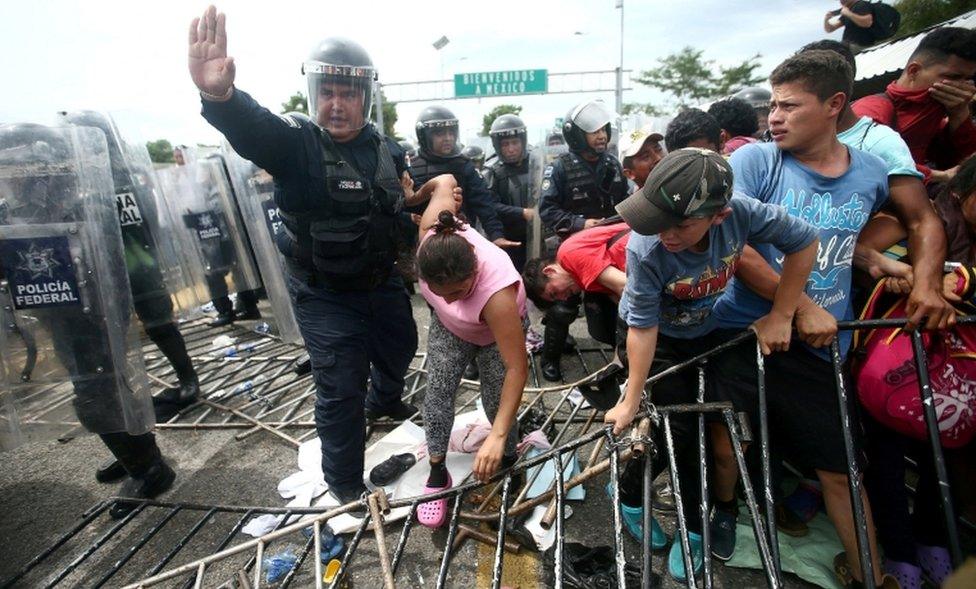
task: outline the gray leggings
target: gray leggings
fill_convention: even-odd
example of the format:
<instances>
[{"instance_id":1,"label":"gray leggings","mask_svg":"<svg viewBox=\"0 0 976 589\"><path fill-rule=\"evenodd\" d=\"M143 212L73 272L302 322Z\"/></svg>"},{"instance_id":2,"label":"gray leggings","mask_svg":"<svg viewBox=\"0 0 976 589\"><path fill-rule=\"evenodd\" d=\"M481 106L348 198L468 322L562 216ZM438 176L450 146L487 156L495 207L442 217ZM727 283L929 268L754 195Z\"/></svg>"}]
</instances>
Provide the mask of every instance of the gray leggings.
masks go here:
<instances>
[{"instance_id":1,"label":"gray leggings","mask_svg":"<svg viewBox=\"0 0 976 589\"><path fill-rule=\"evenodd\" d=\"M464 371L472 359L476 359L480 374L480 393L485 412L492 424L497 414L505 375L505 367L496 344L481 346L462 340L442 325L435 312L431 311L431 321L428 337L428 387L424 404L424 414L426 437L430 456L437 457L446 455L455 415L454 398ZM515 456L518 427L514 423L506 439L505 456Z\"/></svg>"}]
</instances>

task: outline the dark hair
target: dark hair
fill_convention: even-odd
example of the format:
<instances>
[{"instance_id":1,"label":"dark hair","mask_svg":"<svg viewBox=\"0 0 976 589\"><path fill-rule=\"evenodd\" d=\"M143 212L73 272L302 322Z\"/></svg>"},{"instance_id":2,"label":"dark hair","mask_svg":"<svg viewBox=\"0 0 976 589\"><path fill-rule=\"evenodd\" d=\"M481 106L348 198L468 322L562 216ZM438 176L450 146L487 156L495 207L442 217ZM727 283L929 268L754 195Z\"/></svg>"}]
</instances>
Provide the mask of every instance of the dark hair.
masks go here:
<instances>
[{"instance_id":1,"label":"dark hair","mask_svg":"<svg viewBox=\"0 0 976 589\"><path fill-rule=\"evenodd\" d=\"M775 68L768 79L773 86L794 82L802 83L806 89L816 95L822 102L841 91L849 100L853 91L853 76L852 71L846 60L833 50L811 50L802 52L788 58Z\"/></svg>"},{"instance_id":2,"label":"dark hair","mask_svg":"<svg viewBox=\"0 0 976 589\"><path fill-rule=\"evenodd\" d=\"M549 277L545 275L544 270L546 266L555 262L555 256L544 256L530 259L525 264L522 273L523 284L528 297L540 310L544 310L554 303L543 298L543 293L549 281Z\"/></svg>"},{"instance_id":3,"label":"dark hair","mask_svg":"<svg viewBox=\"0 0 976 589\"><path fill-rule=\"evenodd\" d=\"M961 164L956 174L949 183L949 189L959 197L961 201L972 195L976 190L976 154Z\"/></svg>"},{"instance_id":4,"label":"dark hair","mask_svg":"<svg viewBox=\"0 0 976 589\"><path fill-rule=\"evenodd\" d=\"M721 127L713 116L699 109L691 108L682 111L668 124L665 136L665 143L669 151L685 148L692 142L699 139L706 139L718 148L720 141Z\"/></svg>"},{"instance_id":5,"label":"dark hair","mask_svg":"<svg viewBox=\"0 0 976 589\"><path fill-rule=\"evenodd\" d=\"M910 57L909 61L918 58L927 65L935 61L945 60L950 56L956 56L963 60L976 62L976 31L960 27L944 27L932 31L924 37Z\"/></svg>"},{"instance_id":6,"label":"dark hair","mask_svg":"<svg viewBox=\"0 0 976 589\"><path fill-rule=\"evenodd\" d=\"M812 42L802 47L796 54L814 50L821 50L832 51L842 56L847 62L851 69L852 78L856 76L856 61L853 53L847 44L831 39L823 39L823 40Z\"/></svg>"},{"instance_id":7,"label":"dark hair","mask_svg":"<svg viewBox=\"0 0 976 589\"><path fill-rule=\"evenodd\" d=\"M626 156L621 160L621 164L622 168L627 169L633 169L632 166L633 160L633 156Z\"/></svg>"},{"instance_id":8,"label":"dark hair","mask_svg":"<svg viewBox=\"0 0 976 589\"><path fill-rule=\"evenodd\" d=\"M460 282L472 276L477 266L477 258L472 245L456 232L466 229L466 224L447 209L438 214L438 222L431 226L435 233L427 238L420 246L417 256L417 260L420 277L428 283L440 285Z\"/></svg>"},{"instance_id":9,"label":"dark hair","mask_svg":"<svg viewBox=\"0 0 976 589\"><path fill-rule=\"evenodd\" d=\"M758 117L754 108L747 101L737 98L729 98L713 103L708 110L708 114L713 116L724 131L731 136L752 136L758 131Z\"/></svg>"}]
</instances>

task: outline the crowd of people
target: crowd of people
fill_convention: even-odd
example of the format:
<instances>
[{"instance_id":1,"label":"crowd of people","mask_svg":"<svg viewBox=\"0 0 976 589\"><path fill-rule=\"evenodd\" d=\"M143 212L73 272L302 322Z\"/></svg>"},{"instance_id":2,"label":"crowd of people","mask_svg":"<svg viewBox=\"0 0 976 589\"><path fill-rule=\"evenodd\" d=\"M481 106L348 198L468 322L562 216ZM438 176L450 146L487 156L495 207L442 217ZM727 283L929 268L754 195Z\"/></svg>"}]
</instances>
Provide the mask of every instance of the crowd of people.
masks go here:
<instances>
[{"instance_id":1,"label":"crowd of people","mask_svg":"<svg viewBox=\"0 0 976 589\"><path fill-rule=\"evenodd\" d=\"M559 131L568 149L547 161L529 146L527 125L515 114L500 115L489 127L493 154L459 144L459 121L445 105L426 107L415 122L417 148L409 151L369 123L376 70L364 48L344 38L325 38L304 62L310 116L274 114L235 85L234 61L228 56L225 17L212 6L189 27L189 73L201 96L202 114L240 155L271 176L280 227L274 234L294 315L309 355L315 387L315 421L327 491L342 505L363 498L366 419L410 419L420 411L402 399L406 373L419 344L408 288L413 281L429 309L427 388L423 410L429 469L425 492L434 493L455 485L445 463L453 424L455 395L463 378L477 378L490 429L474 460L473 477L483 481L517 464L517 414L528 377L527 341L533 305L544 316L540 355L544 379L562 381L561 359L576 343L569 330L582 310L590 337L614 348L617 362L582 392L618 436L648 407L709 401L728 402L754 424L768 411L777 528L801 536L822 503L844 549L832 563L844 586L864 587L863 570L871 570L877 586L920 588L925 578L939 585L952 571L939 486L910 363L897 364L897 338L915 330L934 333L932 390L954 497L963 514L976 512L967 482L974 479L971 441L976 429L976 355L976 336L955 320L976 297L976 84L976 31L943 26L926 34L886 91L854 100L855 60L851 42L820 41L801 48L771 71L769 91L751 87L702 109L683 109L661 130L649 125L619 136L619 159L612 152L615 115L599 101L584 101L569 111ZM679 582L699 573L706 557L728 561L736 550L737 487L742 477L725 422L709 417L706 455L700 455L697 415L682 412L671 420L677 468L672 474L687 524L687 549L652 518L651 548L668 549L667 570ZM159 395L155 410L170 415L196 400L200 388L158 267L140 252L159 241L138 223L126 223L119 204L121 235L135 312L174 368L180 385ZM142 419L139 432L98 431L116 459L99 470L100 481L131 477L122 494L150 499L167 490L175 478ZM656 477L668 467L662 452L628 462L620 475L620 511L628 533L642 542L644 459ZM218 243L206 279L218 313L217 325L259 316L254 284L240 289L236 311L227 296L228 255ZM700 399L697 372L676 372L647 387L648 377L732 341L751 328L757 342L728 347L708 360ZM855 446L853 471L835 385L837 364L863 407L851 428ZM837 322L879 315L906 318L905 328L856 336ZM851 488L861 491L871 563L861 563ZM447 498L419 504L418 522L435 529L447 521ZM87 112L64 116L67 124L103 129L113 158L113 125ZM841 26L872 26L855 1L840 11ZM905 456L915 459L919 476L913 504L905 488ZM805 478L789 496L780 492L784 462ZM756 344L764 359L766 392L758 389ZM130 173L118 175L116 190L133 198ZM708 462L710 497L701 498L701 462ZM904 381L915 387L899 406L890 402ZM704 525L709 527L712 554L703 554ZM112 516L125 517L133 506L119 503ZM658 448L666 448L660 428L651 428ZM851 473L864 473L864 486L851 484ZM706 518L699 512L704 498L713 508Z\"/></svg>"},{"instance_id":2,"label":"crowd of people","mask_svg":"<svg viewBox=\"0 0 976 589\"><path fill-rule=\"evenodd\" d=\"M295 312L310 355L317 391L316 415L325 481L342 504L362 496L365 417L409 418L418 410L401 400L405 371L417 347L416 327L402 276L415 277L432 315L427 347L429 383L424 410L430 469L426 492L442 490L454 484L444 464L456 392L463 376L478 376L491 432L475 458L474 475L483 480L516 463L515 417L527 376L525 345L529 300L544 313L543 376L561 381L560 357L574 343L568 333L582 303L590 336L615 348L626 369L601 379L589 396L616 434L626 431L645 404L696 403L697 374L678 373L645 388L649 376L753 329L765 359L767 406L773 455L809 477L791 497L777 496L777 525L787 533L801 534L821 499L845 549L833 563L846 586L863 586L831 349L839 354L849 383L856 379L858 347L836 323L857 317L874 283L903 301L907 329L953 329L960 306L973 297L976 172L976 130L972 115L976 62L976 31L946 27L928 33L884 93L853 100L856 61L848 44L826 40L808 45L773 69L768 96L758 89L675 115L663 133L648 126L620 137L620 161L609 151L614 116L598 101L583 102L568 113L561 131L568 148L535 175L525 125L517 115L501 115L490 127L493 155L460 149L457 118L444 106L427 107L416 121L417 150L410 154L368 124L374 68L365 50L348 40L326 39L305 62L311 120L275 116L234 85L233 61L227 57L224 17L211 8L190 27L190 73L202 96L203 114L241 154L272 174L283 226L277 242L286 262ZM875 581L882 586L920 587L924 576L938 583L951 572L935 482L920 441L888 427L868 410L861 417L873 443L859 444L857 458L869 482L863 494ZM735 549L738 469L725 423L710 423L709 456L699 456L695 420L689 415L673 420L676 451L694 575L703 564L697 463L710 461L712 557L728 561ZM755 348L733 347L708 362L706 400L728 401L758 424ZM627 529L640 541L642 465L634 460L621 474L621 508ZM904 455L916 457L922 476L912 519L904 483ZM421 504L417 520L430 528L444 524L448 507L443 499ZM971 476L963 444L947 451L954 481ZM667 570L679 581L688 577L680 541L671 542ZM957 418L973 425L974 400L966 396ZM664 549L670 542L655 520L651 545ZM655 475L666 467L656 456ZM961 507L973 502L957 493Z\"/></svg>"}]
</instances>

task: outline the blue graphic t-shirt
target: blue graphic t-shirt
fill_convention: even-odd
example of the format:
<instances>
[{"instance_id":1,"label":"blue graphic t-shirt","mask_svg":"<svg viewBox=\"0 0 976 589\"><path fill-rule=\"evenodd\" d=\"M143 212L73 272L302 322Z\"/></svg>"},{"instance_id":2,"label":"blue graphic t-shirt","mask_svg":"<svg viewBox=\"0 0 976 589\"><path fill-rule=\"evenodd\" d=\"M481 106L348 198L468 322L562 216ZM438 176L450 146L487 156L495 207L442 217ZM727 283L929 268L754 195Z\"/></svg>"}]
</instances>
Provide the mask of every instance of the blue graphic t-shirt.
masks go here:
<instances>
[{"instance_id":1,"label":"blue graphic t-shirt","mask_svg":"<svg viewBox=\"0 0 976 589\"><path fill-rule=\"evenodd\" d=\"M629 326L644 328L659 326L660 332L671 337L689 339L699 337L716 328L711 316L712 308L734 273L746 241L752 245L771 243L786 253L798 251L810 244L817 236L815 228L796 217L791 217L784 208L761 203L751 198L735 196L730 200L731 214L720 224L709 227L709 244L704 252L685 251L672 253L663 246L657 236L644 236L633 232L627 246L627 282L619 307L619 314Z\"/></svg>"},{"instance_id":2,"label":"blue graphic t-shirt","mask_svg":"<svg viewBox=\"0 0 976 589\"><path fill-rule=\"evenodd\" d=\"M883 205L888 195L888 175L885 162L881 158L849 147L850 166L844 174L835 178L826 177L801 164L790 153L780 151L773 142L747 145L734 152L729 160L734 172L734 185L736 192L785 207L789 214L809 222L819 230L819 251L805 291L809 297L839 320L853 318L851 299L851 272L854 249L859 233L871 215ZM744 328L769 312L771 303L753 292L740 282L733 279L731 286L716 304L713 312L720 328ZM781 272L784 253L769 244L755 248L777 272ZM851 331L841 331L839 342L845 354L851 340ZM828 357L828 349L816 350L824 358Z\"/></svg>"}]
</instances>

